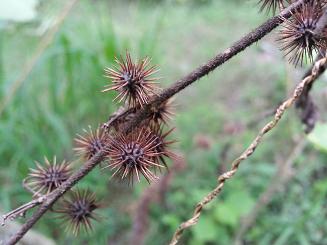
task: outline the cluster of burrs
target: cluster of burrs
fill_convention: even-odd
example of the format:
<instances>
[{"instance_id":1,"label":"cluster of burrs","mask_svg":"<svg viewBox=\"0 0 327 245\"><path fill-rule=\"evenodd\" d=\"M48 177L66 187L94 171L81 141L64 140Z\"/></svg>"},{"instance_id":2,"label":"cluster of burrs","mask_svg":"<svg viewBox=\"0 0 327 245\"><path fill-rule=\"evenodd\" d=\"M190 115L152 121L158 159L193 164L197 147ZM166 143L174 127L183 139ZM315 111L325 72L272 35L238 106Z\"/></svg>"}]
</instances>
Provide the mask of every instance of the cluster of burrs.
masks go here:
<instances>
[{"instance_id":1,"label":"cluster of burrs","mask_svg":"<svg viewBox=\"0 0 327 245\"><path fill-rule=\"evenodd\" d=\"M61 215L56 216L69 224L68 225L66 231L70 231L76 236L82 228L86 231L92 229L91 220L97 220L98 215L96 214L95 210L100 207L100 203L97 200L95 194L89 190L83 190L75 189L77 190L72 190L65 194L63 198L59 202L51 211ZM43 201L53 191L63 184L72 174L73 170L71 162L63 161L59 164L57 161L55 156L51 162L46 157L43 164L36 162L36 169L31 168L27 178L24 179L23 186L32 193L35 199L25 206L28 208L35 206L35 201L39 200ZM12 218L16 218L15 212L13 212ZM23 214L29 209L25 209L23 213L21 211L20 215Z\"/></svg>"},{"instance_id":2,"label":"cluster of burrs","mask_svg":"<svg viewBox=\"0 0 327 245\"><path fill-rule=\"evenodd\" d=\"M81 156L87 160L91 158L102 149L105 153L105 164L102 168L108 168L112 170L112 176L122 180L126 180L133 185L134 180L140 181L142 176L149 182L158 179L156 172L161 169L167 168L166 158L174 158L175 156L169 149L170 145L176 141L167 139L173 129L165 130L165 126L173 115L171 101L167 101L152 110L148 116L139 126L135 127L129 132L125 133L123 129L125 124L133 120L136 111L143 108L158 91L158 78L152 76L157 72L157 67L150 65L150 58L145 58L137 62L133 62L129 53L126 53L125 58L115 59L116 65L112 68L105 68L105 76L111 80L110 84L106 86L103 92L116 90L118 94L113 101L123 102L123 107L119 111L124 111L132 109L130 114L126 115L123 119L119 120L119 125L115 129L110 131L105 128L101 127L94 131L90 128L86 130L84 135L78 135L76 139L76 152Z\"/></svg>"},{"instance_id":3,"label":"cluster of burrs","mask_svg":"<svg viewBox=\"0 0 327 245\"><path fill-rule=\"evenodd\" d=\"M299 7L292 11L290 18L280 17L283 22L281 30L279 32L279 36L277 40L280 44L281 48L284 52L290 63L294 64L295 66L302 65L307 59L311 64L313 61L314 54L325 54L327 46L327 35L326 18L321 18L326 12L327 0L304 0ZM261 6L261 10L266 9L269 11L271 10L275 13L278 8L280 12L296 1L288 0L260 0Z\"/></svg>"},{"instance_id":4,"label":"cluster of burrs","mask_svg":"<svg viewBox=\"0 0 327 245\"><path fill-rule=\"evenodd\" d=\"M90 127L75 138L75 152L85 160L89 160L101 151L105 154L103 161L102 169L109 168L112 172L112 177L122 180L127 180L128 184L133 184L135 179L140 182L142 175L149 183L158 179L157 172L168 167L165 159L177 157L168 148L175 140L168 140L169 135L174 129L165 130L165 126L173 115L171 101L166 101L157 107L152 109L150 114L143 122L128 133L124 133L122 129L125 124L133 120L133 116L136 111L143 108L158 91L157 78L153 77L157 70L156 66L150 66L150 58L145 58L138 62L133 62L130 55L126 53L126 58L115 59L116 66L105 69L105 76L113 82L109 85L102 92L116 90L118 94L114 101L119 100L124 106L120 110L130 110L134 112L126 115L112 131L100 126L94 130ZM68 192L52 210L64 221L68 223L67 229L77 235L81 229L87 231L92 228L91 220L98 220L99 215L94 211L101 206L94 193L88 190L75 189ZM72 164L66 161L58 163L55 156L51 162L46 157L43 165L36 161L36 169L30 169L28 176L23 182L24 187L33 194L36 200L43 199L60 186L71 176L73 171ZM24 212L36 202L32 202L22 208ZM11 218L15 218L17 213L12 211Z\"/></svg>"},{"instance_id":5,"label":"cluster of burrs","mask_svg":"<svg viewBox=\"0 0 327 245\"><path fill-rule=\"evenodd\" d=\"M173 129L166 130L164 129L173 115L171 101L166 101L159 106L151 109L151 113L139 126L135 128L129 133L122 132L125 124L133 120L133 113L119 122L119 127L116 127L116 132L112 133L108 139L108 147L106 151L108 159L107 167L113 170L113 175L123 179L127 179L130 184L136 178L139 182L141 174L149 182L158 179L155 173L159 170L167 167L165 158L174 158L175 155L169 150L169 145L175 142L167 139L167 136L171 133ZM135 112L149 103L151 97L157 94L158 89L158 78L152 76L158 71L157 66L150 66L150 59L147 57L137 62L133 62L129 53L126 53L125 58L115 59L117 65L113 68L105 68L105 76L113 82L102 91L104 92L116 90L118 94L113 101L123 102L125 110L133 108Z\"/></svg>"},{"instance_id":6,"label":"cluster of burrs","mask_svg":"<svg viewBox=\"0 0 327 245\"><path fill-rule=\"evenodd\" d=\"M24 188L33 194L33 200L4 215L2 225L5 225L5 221L8 219L12 220L18 217L25 215L27 211L44 202L48 196L71 177L73 170L71 162L63 161L59 164L55 156L51 162L45 156L44 165L36 161L36 168L34 169L30 168L30 172L23 182ZM51 211L61 215L56 216L69 224L68 225L66 231L71 231L76 236L83 228L86 232L92 229L91 220L98 220L98 214L94 211L101 206L94 193L88 190L81 190L77 189L75 190L68 191L56 206L50 209Z\"/></svg>"}]
</instances>

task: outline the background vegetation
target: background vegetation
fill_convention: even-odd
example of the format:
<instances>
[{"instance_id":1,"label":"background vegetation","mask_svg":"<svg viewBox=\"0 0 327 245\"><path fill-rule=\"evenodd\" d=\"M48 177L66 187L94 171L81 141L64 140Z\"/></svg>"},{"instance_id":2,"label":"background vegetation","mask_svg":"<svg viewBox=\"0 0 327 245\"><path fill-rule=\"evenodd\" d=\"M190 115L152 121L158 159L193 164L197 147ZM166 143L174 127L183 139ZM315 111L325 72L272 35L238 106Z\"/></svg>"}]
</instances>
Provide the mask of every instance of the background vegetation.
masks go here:
<instances>
[{"instance_id":1,"label":"background vegetation","mask_svg":"<svg viewBox=\"0 0 327 245\"><path fill-rule=\"evenodd\" d=\"M89 125L96 126L106 120L109 114L118 108L112 101L114 94L100 94L101 89L107 82L103 76L103 68L112 65L114 56L129 50L134 57L152 56L153 63L161 65L162 86L168 85L228 46L267 18L266 13L258 13L257 1L161 0L125 1L81 0L65 21L51 44L0 116L0 211L5 212L29 200L32 196L22 189L21 182L30 167L34 167L34 160L42 161L44 156L70 160L75 159L72 150L74 136ZM229 163L244 149L266 119L262 116L276 107L288 94L303 72L305 68L295 70L285 63L272 34L176 97L175 137L179 142L174 146L185 158L185 168L175 174L161 202L154 202L150 207L150 224L146 240L146 244L166 244L180 222L189 217L196 202L215 185L217 175L227 168ZM327 130L322 122L317 133L310 134L308 143L300 156L296 157L290 179L259 214L255 224L245 235L244 240L249 244L327 244L326 200L327 190L325 140ZM293 110L276 130L268 137L251 159L246 161L235 178L228 183L221 197L208 208L201 218L199 224L186 233L182 241L186 244L231 244L241 224L241 218L248 214L280 165L284 163L297 143L304 135L296 114ZM145 181L134 186L109 180L110 172L97 169L78 184L83 188L91 187L106 204L101 213L103 220L95 225L93 234L82 234L76 238L65 233L53 215L49 212L34 229L52 238L59 244L79 244L83 241L92 244L125 244L129 242L135 208L138 200L148 185ZM0 28L0 103L4 99L14 81L22 71L24 65L33 55L42 35L51 27L52 20L59 14L65 1L40 1L35 18L21 22L2 20ZM325 78L321 78L313 91L318 103L322 121L326 117L326 97ZM73 161L77 168L81 162Z\"/></svg>"}]
</instances>

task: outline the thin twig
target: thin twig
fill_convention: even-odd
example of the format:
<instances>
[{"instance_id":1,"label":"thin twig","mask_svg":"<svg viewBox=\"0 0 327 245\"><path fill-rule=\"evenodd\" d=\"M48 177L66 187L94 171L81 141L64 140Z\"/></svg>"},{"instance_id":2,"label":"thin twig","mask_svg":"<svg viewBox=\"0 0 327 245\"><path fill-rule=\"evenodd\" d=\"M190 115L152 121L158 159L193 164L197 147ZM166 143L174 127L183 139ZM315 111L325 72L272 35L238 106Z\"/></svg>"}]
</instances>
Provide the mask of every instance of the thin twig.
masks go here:
<instances>
[{"instance_id":1,"label":"thin twig","mask_svg":"<svg viewBox=\"0 0 327 245\"><path fill-rule=\"evenodd\" d=\"M46 196L41 196L36 199L34 199L31 201L21 206L2 216L3 220L1 224L3 226L4 226L7 219L12 220L19 216L22 217L24 216L27 211L42 203L46 198Z\"/></svg>"},{"instance_id":2,"label":"thin twig","mask_svg":"<svg viewBox=\"0 0 327 245\"><path fill-rule=\"evenodd\" d=\"M299 155L302 153L305 148L307 141L303 136L295 146L288 158L283 163L279 164L278 169L276 173L272 178L270 183L266 189L260 196L258 200L252 209L246 217L242 218L241 224L240 228L236 234L235 239L235 245L243 244L241 241L245 233L254 223L260 211L269 203L276 192L290 180L293 175L290 174L290 170L295 161L297 160Z\"/></svg>"},{"instance_id":3,"label":"thin twig","mask_svg":"<svg viewBox=\"0 0 327 245\"><path fill-rule=\"evenodd\" d=\"M230 171L226 172L218 177L218 184L214 190L213 190L200 201L197 205L194 212L193 216L188 220L182 223L178 228L172 238L170 245L174 245L177 244L184 230L191 226L195 225L197 223L202 211L204 207L214 199L221 191L226 181L233 177L237 171L241 163L252 155L257 147L260 143L265 135L275 127L278 123L287 109L290 108L303 92L304 87L311 83L316 79L319 74L319 69L327 63L327 55L325 57L317 61L314 65L311 74L302 80L297 86L294 91L292 96L281 104L277 109L273 119L262 128L259 133L246 150L237 158L232 162L232 166Z\"/></svg>"},{"instance_id":4,"label":"thin twig","mask_svg":"<svg viewBox=\"0 0 327 245\"><path fill-rule=\"evenodd\" d=\"M26 186L26 179L24 179L22 184L24 189L25 189L31 193L32 193L34 197L37 197L37 199L34 199L29 202L24 204L17 208L3 215L2 214L2 219L1 226L3 226L5 225L7 220L13 220L18 217L23 217L26 213L28 211L36 206L40 205L46 198L46 195L42 195L42 194L34 192L27 184Z\"/></svg>"},{"instance_id":5,"label":"thin twig","mask_svg":"<svg viewBox=\"0 0 327 245\"><path fill-rule=\"evenodd\" d=\"M27 234L21 239L20 244L25 245L56 245L55 241L37 231L30 230L28 234ZM3 245L3 242L8 238L9 238L12 233L18 230L21 226L18 222L12 221L4 227L0 227L0 244ZM2 216L2 214L0 211L0 216Z\"/></svg>"},{"instance_id":6,"label":"thin twig","mask_svg":"<svg viewBox=\"0 0 327 245\"><path fill-rule=\"evenodd\" d=\"M0 104L0 117L7 106L11 101L15 95L18 90L31 73L41 57L48 47L52 42L55 36L65 19L78 1L79 0L69 0L63 8L56 20L52 28L45 34L41 40L35 53L31 59L26 63L21 74L13 83L3 100Z\"/></svg>"},{"instance_id":7,"label":"thin twig","mask_svg":"<svg viewBox=\"0 0 327 245\"><path fill-rule=\"evenodd\" d=\"M204 76L236 55L269 33L281 23L282 23L281 16L285 18L290 18L290 10L291 11L299 7L303 2L303 0L299 0L291 5L277 16L271 18L235 43L229 48L193 71L173 84L158 95L151 99L150 103L135 114L135 119L128 123L127 124L123 131L128 132L141 123L148 115L150 111L158 107L163 102L182 90L197 80ZM49 194L46 200L42 203L38 209L26 223L21 228L17 233L12 236L6 244L11 245L17 243L26 233L60 197L77 183L81 179L85 176L102 161L105 155L105 149L103 149L89 160L75 173L71 177L55 190Z\"/></svg>"}]
</instances>

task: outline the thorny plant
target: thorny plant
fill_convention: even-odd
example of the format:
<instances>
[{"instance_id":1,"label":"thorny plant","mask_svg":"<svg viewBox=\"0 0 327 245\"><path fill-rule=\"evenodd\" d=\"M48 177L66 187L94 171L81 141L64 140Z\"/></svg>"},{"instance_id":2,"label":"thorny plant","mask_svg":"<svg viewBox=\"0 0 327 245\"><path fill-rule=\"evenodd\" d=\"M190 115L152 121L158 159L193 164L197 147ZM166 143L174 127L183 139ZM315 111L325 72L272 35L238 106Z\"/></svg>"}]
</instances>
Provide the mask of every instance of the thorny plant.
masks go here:
<instances>
[{"instance_id":1,"label":"thorny plant","mask_svg":"<svg viewBox=\"0 0 327 245\"><path fill-rule=\"evenodd\" d=\"M51 162L45 158L45 165L36 164L36 169L31 169L29 175L23 182L25 188L33 194L33 199L29 202L3 216L3 225L6 220L22 216L30 209L40 205L39 209L31 217L5 244L16 244L24 235L42 216L47 210L57 213L68 225L68 229L76 235L81 229L90 230L92 226L91 220L99 220L96 210L102 206L97 200L95 194L88 190L69 190L101 162L105 164L102 169L109 168L112 172L112 176L121 180L126 180L132 185L136 179L140 183L142 175L149 183L158 179L157 172L168 167L166 158L178 158L169 148L176 141L166 139L173 129L166 130L169 120L173 115L171 108L171 97L213 70L257 41L270 32L280 24L284 23L280 32L278 39L282 44L281 49L285 51L291 63L295 65L302 64L307 58L311 61L314 54L318 53L323 57L316 61L311 71L295 89L293 95L278 107L272 121L265 125L251 144L232 164L231 170L219 176L217 187L206 196L197 205L193 216L179 226L174 235L171 244L177 244L184 230L197 223L204 206L213 200L221 191L226 181L235 175L242 161L246 159L252 155L264 136L277 125L286 110L293 105L307 87L311 85L324 69L327 62L326 52L327 34L326 1L316 0L301 0L297 1L281 0L261 0L261 10L266 9L275 12L278 8L282 12L266 22L236 42L232 46L172 85L161 92L158 86L158 78L154 76L158 69L151 65L148 57L135 63L127 51L125 57L116 58L117 66L105 69L105 76L110 79L112 83L106 86L103 92L116 91L119 95L114 99L124 103L118 111L110 116L108 121L95 130L84 130L85 135L77 135L75 152L87 162L79 170L73 171L70 162L63 161L58 165L56 158ZM52 207L61 196L60 204Z\"/></svg>"}]
</instances>

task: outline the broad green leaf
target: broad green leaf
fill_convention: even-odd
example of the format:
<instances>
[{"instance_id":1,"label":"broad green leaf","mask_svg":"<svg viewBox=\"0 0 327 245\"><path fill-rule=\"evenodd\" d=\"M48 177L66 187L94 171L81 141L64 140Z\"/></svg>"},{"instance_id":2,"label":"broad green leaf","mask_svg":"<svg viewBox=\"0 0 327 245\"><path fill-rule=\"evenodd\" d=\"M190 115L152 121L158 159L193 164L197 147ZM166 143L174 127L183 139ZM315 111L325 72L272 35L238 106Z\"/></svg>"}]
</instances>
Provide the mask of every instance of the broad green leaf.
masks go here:
<instances>
[{"instance_id":1,"label":"broad green leaf","mask_svg":"<svg viewBox=\"0 0 327 245\"><path fill-rule=\"evenodd\" d=\"M221 204L216 207L214 211L214 215L217 221L224 224L234 227L238 224L239 220L242 216L250 211L254 204L254 201L249 194L249 193L244 190L238 189L236 189L236 190L232 192L227 196L225 201Z\"/></svg>"},{"instance_id":2,"label":"broad green leaf","mask_svg":"<svg viewBox=\"0 0 327 245\"><path fill-rule=\"evenodd\" d=\"M327 123L317 123L314 129L308 136L309 141L313 143L316 147L324 151L327 151Z\"/></svg>"},{"instance_id":3,"label":"broad green leaf","mask_svg":"<svg viewBox=\"0 0 327 245\"><path fill-rule=\"evenodd\" d=\"M327 180L325 179L321 179L323 180L319 180L315 182L313 188L320 193L322 193L322 194L327 192Z\"/></svg>"},{"instance_id":4,"label":"broad green leaf","mask_svg":"<svg viewBox=\"0 0 327 245\"><path fill-rule=\"evenodd\" d=\"M232 227L234 227L237 225L239 217L239 215L235 210L233 207L226 203L221 203L223 204L219 204L214 211L214 216L218 222L222 223L223 224L228 225Z\"/></svg>"},{"instance_id":5,"label":"broad green leaf","mask_svg":"<svg viewBox=\"0 0 327 245\"><path fill-rule=\"evenodd\" d=\"M211 241L215 241L215 240L218 236L216 227L218 226L210 216L205 215L201 217L200 218L198 223L195 227L194 225L193 231L194 237L195 239L203 244L205 242Z\"/></svg>"},{"instance_id":6,"label":"broad green leaf","mask_svg":"<svg viewBox=\"0 0 327 245\"><path fill-rule=\"evenodd\" d=\"M255 201L251 197L248 192L247 192L243 190L239 190L231 193L227 198L225 203L231 208L238 218L243 215L249 212L253 206Z\"/></svg>"},{"instance_id":7,"label":"broad green leaf","mask_svg":"<svg viewBox=\"0 0 327 245\"><path fill-rule=\"evenodd\" d=\"M180 220L175 216L177 215L171 214L167 214L162 217L162 223L168 226L173 228L178 227L179 223L180 225Z\"/></svg>"}]
</instances>

